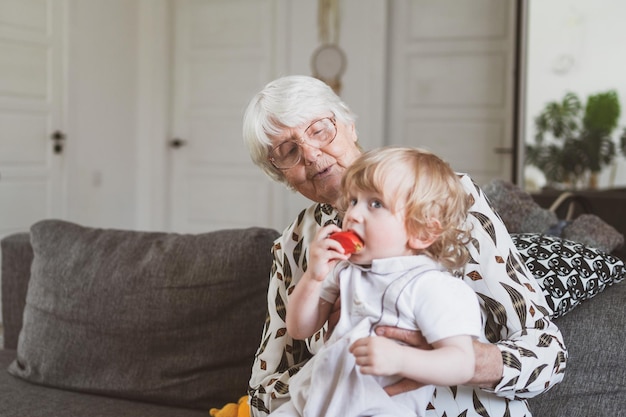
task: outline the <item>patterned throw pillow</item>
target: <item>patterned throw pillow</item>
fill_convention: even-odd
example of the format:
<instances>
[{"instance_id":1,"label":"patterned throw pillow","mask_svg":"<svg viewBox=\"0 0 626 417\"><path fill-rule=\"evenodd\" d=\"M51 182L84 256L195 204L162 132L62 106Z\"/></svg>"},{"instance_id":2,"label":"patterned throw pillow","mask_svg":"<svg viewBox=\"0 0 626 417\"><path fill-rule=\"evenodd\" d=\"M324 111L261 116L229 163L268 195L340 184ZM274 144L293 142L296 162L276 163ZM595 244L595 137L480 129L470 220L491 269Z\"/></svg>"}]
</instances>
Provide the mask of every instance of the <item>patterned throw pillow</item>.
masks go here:
<instances>
[{"instance_id":1,"label":"patterned throw pillow","mask_svg":"<svg viewBox=\"0 0 626 417\"><path fill-rule=\"evenodd\" d=\"M554 312L553 318L564 315L585 300L590 298L603 291L606 287L623 280L626 274L626 269L623 261L607 253L583 244L553 236L540 234L526 233L511 235L515 245L523 257L527 266L535 277L543 290L547 302Z\"/></svg>"}]
</instances>

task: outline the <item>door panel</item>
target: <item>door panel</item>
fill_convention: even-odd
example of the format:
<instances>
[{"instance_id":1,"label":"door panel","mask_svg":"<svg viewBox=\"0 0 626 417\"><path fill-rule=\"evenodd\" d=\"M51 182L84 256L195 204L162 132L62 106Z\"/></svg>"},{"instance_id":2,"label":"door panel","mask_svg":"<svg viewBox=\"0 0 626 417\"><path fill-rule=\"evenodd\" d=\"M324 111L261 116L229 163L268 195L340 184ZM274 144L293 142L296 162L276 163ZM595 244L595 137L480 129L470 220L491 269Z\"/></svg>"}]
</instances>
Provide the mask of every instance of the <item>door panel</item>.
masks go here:
<instances>
[{"instance_id":1,"label":"door panel","mask_svg":"<svg viewBox=\"0 0 626 417\"><path fill-rule=\"evenodd\" d=\"M453 0L391 0L390 46L388 143L422 147L431 150L446 159L455 170L469 173L481 185L494 178L511 179L512 158L510 154L502 154L502 149L512 149L514 34L514 0L477 0L466 3Z\"/></svg>"},{"instance_id":2,"label":"door panel","mask_svg":"<svg viewBox=\"0 0 626 417\"><path fill-rule=\"evenodd\" d=\"M253 95L275 76L281 65L277 39L281 38L281 19L285 12L281 0L225 0L197 1L172 1L175 13L174 34L173 137L184 140L184 146L171 150L171 178L170 229L182 232L198 232L233 227L266 226L285 227L285 220L274 221L284 210L283 198L287 192L283 187L269 181L250 160L242 138L242 118L245 107Z\"/></svg>"},{"instance_id":3,"label":"door panel","mask_svg":"<svg viewBox=\"0 0 626 417\"><path fill-rule=\"evenodd\" d=\"M64 42L62 32L65 10L65 1L0 0L0 236L19 230L25 230L34 222L47 217L63 217L63 188L62 153L55 153L51 136L54 131L63 129L63 96L64 88L62 84L63 48Z\"/></svg>"}]
</instances>

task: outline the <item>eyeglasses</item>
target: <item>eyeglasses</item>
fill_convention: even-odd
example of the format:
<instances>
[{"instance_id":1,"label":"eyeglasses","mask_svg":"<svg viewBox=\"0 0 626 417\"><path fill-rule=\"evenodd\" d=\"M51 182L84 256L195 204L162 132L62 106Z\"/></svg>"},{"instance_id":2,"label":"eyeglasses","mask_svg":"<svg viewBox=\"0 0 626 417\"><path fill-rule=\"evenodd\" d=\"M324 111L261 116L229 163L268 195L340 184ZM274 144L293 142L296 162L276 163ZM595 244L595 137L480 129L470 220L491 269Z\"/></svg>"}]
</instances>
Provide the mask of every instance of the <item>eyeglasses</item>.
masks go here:
<instances>
[{"instance_id":1,"label":"eyeglasses","mask_svg":"<svg viewBox=\"0 0 626 417\"><path fill-rule=\"evenodd\" d=\"M315 148L320 149L330 144L335 139L337 132L335 116L319 119L310 124L304 132L303 136L298 140L291 140L283 142L272 149L269 153L269 160L275 167L281 170L287 170L297 165L302 158L302 145L305 144Z\"/></svg>"}]
</instances>

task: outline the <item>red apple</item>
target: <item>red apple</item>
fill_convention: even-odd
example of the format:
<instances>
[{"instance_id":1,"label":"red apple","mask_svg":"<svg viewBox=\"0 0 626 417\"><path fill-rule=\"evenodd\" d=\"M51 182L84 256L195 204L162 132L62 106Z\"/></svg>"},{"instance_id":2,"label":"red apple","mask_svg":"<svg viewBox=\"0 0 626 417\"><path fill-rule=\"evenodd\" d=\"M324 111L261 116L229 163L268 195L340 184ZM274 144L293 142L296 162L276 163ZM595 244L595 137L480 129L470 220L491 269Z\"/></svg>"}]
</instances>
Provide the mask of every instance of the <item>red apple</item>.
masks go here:
<instances>
[{"instance_id":1,"label":"red apple","mask_svg":"<svg viewBox=\"0 0 626 417\"><path fill-rule=\"evenodd\" d=\"M337 232L330 235L330 238L336 240L341 244L344 249L346 254L350 254L358 252L364 248L364 244L360 237L355 233L351 231L343 231L341 232Z\"/></svg>"}]
</instances>

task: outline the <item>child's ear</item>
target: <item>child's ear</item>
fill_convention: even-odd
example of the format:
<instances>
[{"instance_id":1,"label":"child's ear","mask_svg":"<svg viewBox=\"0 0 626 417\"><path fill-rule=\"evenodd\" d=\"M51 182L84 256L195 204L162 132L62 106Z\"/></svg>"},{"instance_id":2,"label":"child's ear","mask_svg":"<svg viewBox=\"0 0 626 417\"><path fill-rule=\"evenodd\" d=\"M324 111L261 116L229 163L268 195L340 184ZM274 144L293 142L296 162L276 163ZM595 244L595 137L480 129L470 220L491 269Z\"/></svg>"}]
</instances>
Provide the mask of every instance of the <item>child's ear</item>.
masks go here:
<instances>
[{"instance_id":1,"label":"child's ear","mask_svg":"<svg viewBox=\"0 0 626 417\"><path fill-rule=\"evenodd\" d=\"M418 250L422 250L428 248L436 240L437 236L429 233L428 235L424 234L420 236L416 235L410 236L408 241L408 245L411 249Z\"/></svg>"},{"instance_id":2,"label":"child's ear","mask_svg":"<svg viewBox=\"0 0 626 417\"><path fill-rule=\"evenodd\" d=\"M422 250L427 248L435 242L439 236L439 231L441 230L441 226L439 221L433 218L430 223L426 230L422 230L421 232L415 233L409 236L408 245L411 249L418 250Z\"/></svg>"}]
</instances>

